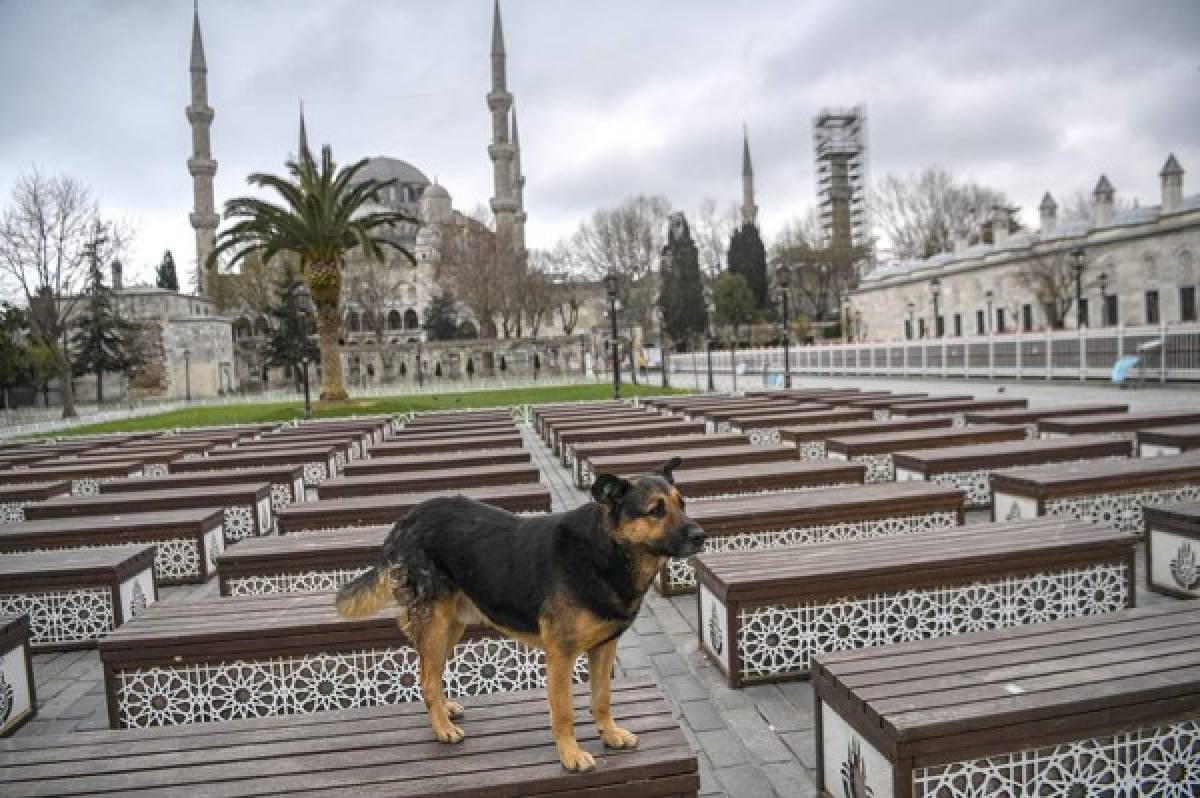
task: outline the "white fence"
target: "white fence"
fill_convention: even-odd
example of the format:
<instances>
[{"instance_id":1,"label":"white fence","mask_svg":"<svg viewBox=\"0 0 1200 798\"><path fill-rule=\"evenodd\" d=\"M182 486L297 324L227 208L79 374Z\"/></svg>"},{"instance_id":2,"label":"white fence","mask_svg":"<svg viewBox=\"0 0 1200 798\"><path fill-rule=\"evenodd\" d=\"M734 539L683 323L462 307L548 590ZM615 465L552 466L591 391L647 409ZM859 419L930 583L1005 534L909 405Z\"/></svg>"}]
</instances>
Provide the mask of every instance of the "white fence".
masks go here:
<instances>
[{"instance_id":1,"label":"white fence","mask_svg":"<svg viewBox=\"0 0 1200 798\"><path fill-rule=\"evenodd\" d=\"M795 375L836 376L894 376L1034 380L1110 380L1113 365L1121 356L1140 356L1141 362L1132 377L1163 382L1200 380L1200 324L1174 324L1167 326L1124 327L884 342L832 343L790 348L791 373ZM784 350L780 347L737 350L738 373L750 375L784 371ZM707 371L706 352L671 355L671 372L677 374ZM715 349L711 352L713 373L731 373L731 352ZM686 376L680 384L686 388Z\"/></svg>"}]
</instances>

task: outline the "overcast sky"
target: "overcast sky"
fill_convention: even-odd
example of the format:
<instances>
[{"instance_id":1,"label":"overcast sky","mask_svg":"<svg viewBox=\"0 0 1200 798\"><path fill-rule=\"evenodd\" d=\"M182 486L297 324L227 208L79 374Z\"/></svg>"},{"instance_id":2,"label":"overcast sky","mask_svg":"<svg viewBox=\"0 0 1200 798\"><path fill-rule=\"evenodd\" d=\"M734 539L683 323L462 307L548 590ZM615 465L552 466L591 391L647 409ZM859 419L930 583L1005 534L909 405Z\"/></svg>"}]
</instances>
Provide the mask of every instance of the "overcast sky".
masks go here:
<instances>
[{"instance_id":1,"label":"overcast sky","mask_svg":"<svg viewBox=\"0 0 1200 798\"><path fill-rule=\"evenodd\" d=\"M933 163L1004 190L1036 223L1036 205L1047 188L1061 198L1092 185L1105 172L1122 196L1158 203L1158 171L1170 151L1185 167L1185 193L1197 193L1200 176L1200 1L1169 2L848 2L663 0L509 0L503 4L509 83L519 112L530 246L550 246L593 210L637 193L664 193L677 208L692 212L706 195L726 204L740 197L741 125L749 125L764 238L814 203L811 118L822 106L867 104L871 176L913 172ZM407 160L449 188L458 209L469 211L492 195L487 108L491 0L200 0L208 68L218 203L244 191L247 172L278 171L295 148L298 101L303 97L311 143L330 143L341 160L384 154ZM91 186L107 212L130 221L139 231L126 271L146 280L166 247L184 264L194 260L187 120L191 0L0 0L0 192L6 200L16 175L31 166L75 176Z\"/></svg>"}]
</instances>

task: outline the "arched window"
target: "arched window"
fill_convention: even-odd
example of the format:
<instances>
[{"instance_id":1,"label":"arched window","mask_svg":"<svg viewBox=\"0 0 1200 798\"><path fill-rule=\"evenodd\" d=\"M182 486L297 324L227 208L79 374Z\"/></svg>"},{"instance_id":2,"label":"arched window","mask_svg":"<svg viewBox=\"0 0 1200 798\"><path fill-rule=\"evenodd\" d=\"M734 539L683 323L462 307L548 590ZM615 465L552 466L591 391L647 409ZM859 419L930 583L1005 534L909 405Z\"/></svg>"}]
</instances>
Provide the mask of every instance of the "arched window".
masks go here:
<instances>
[{"instance_id":1,"label":"arched window","mask_svg":"<svg viewBox=\"0 0 1200 798\"><path fill-rule=\"evenodd\" d=\"M435 377L442 377L442 369L440 361L435 363L435 367L434 372Z\"/></svg>"},{"instance_id":2,"label":"arched window","mask_svg":"<svg viewBox=\"0 0 1200 798\"><path fill-rule=\"evenodd\" d=\"M473 377L475 370L474 363L473 359L468 359L466 366L466 372L469 378Z\"/></svg>"},{"instance_id":3,"label":"arched window","mask_svg":"<svg viewBox=\"0 0 1200 798\"><path fill-rule=\"evenodd\" d=\"M348 332L356 333L361 331L361 315L356 311L352 311L346 315L345 325Z\"/></svg>"},{"instance_id":4,"label":"arched window","mask_svg":"<svg viewBox=\"0 0 1200 798\"><path fill-rule=\"evenodd\" d=\"M506 371L507 365L505 356L501 355L499 358L499 370L503 372Z\"/></svg>"},{"instance_id":5,"label":"arched window","mask_svg":"<svg viewBox=\"0 0 1200 798\"><path fill-rule=\"evenodd\" d=\"M388 313L387 322L387 326L389 330L397 330L402 328L403 321L400 313L396 310L392 310Z\"/></svg>"},{"instance_id":6,"label":"arched window","mask_svg":"<svg viewBox=\"0 0 1200 798\"><path fill-rule=\"evenodd\" d=\"M253 330L252 325L248 318L242 317L237 320L234 326L234 337L238 340L251 337Z\"/></svg>"},{"instance_id":7,"label":"arched window","mask_svg":"<svg viewBox=\"0 0 1200 798\"><path fill-rule=\"evenodd\" d=\"M414 309L410 308L404 312L404 329L419 329L420 323L418 315Z\"/></svg>"},{"instance_id":8,"label":"arched window","mask_svg":"<svg viewBox=\"0 0 1200 798\"><path fill-rule=\"evenodd\" d=\"M405 362L401 360L398 370L399 376L404 377L407 373L407 367Z\"/></svg>"}]
</instances>

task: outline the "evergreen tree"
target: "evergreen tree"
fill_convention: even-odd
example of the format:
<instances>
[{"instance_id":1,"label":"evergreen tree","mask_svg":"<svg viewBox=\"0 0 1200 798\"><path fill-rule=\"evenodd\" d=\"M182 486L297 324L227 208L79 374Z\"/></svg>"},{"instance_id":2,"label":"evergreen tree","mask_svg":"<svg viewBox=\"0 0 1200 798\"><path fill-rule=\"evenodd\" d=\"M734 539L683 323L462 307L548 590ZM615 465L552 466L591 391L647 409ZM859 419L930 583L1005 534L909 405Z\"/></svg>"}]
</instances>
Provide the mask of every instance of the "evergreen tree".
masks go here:
<instances>
[{"instance_id":1,"label":"evergreen tree","mask_svg":"<svg viewBox=\"0 0 1200 798\"><path fill-rule=\"evenodd\" d=\"M728 253L728 268L730 272L741 275L745 280L754 298L756 308L766 310L769 304L768 291L768 280L765 248L756 225L747 223L733 233Z\"/></svg>"},{"instance_id":2,"label":"evergreen tree","mask_svg":"<svg viewBox=\"0 0 1200 798\"><path fill-rule=\"evenodd\" d=\"M298 391L301 387L304 374L303 359L307 355L309 360L320 362L321 350L312 339L313 324L302 304L300 291L303 286L298 275L287 265L275 285L276 301L267 308L267 315L274 319L264 353L267 363L273 366L283 366L290 370Z\"/></svg>"},{"instance_id":3,"label":"evergreen tree","mask_svg":"<svg viewBox=\"0 0 1200 798\"><path fill-rule=\"evenodd\" d=\"M662 292L660 302L664 312L664 323L667 334L672 341L686 341L704 332L707 323L703 284L699 264L698 249L689 234L673 240L664 250L665 257L662 270Z\"/></svg>"},{"instance_id":4,"label":"evergreen tree","mask_svg":"<svg viewBox=\"0 0 1200 798\"><path fill-rule=\"evenodd\" d=\"M741 326L752 321L756 314L753 293L742 275L727 271L715 282L713 294L716 320L718 324L732 326L735 340Z\"/></svg>"},{"instance_id":5,"label":"evergreen tree","mask_svg":"<svg viewBox=\"0 0 1200 798\"><path fill-rule=\"evenodd\" d=\"M179 286L175 264L171 250L166 250L160 263L157 270L156 283L157 287L178 292Z\"/></svg>"},{"instance_id":6,"label":"evergreen tree","mask_svg":"<svg viewBox=\"0 0 1200 798\"><path fill-rule=\"evenodd\" d=\"M452 340L458 337L459 326L456 302L448 292L433 299L425 311L425 319L422 327L427 331L429 340Z\"/></svg>"},{"instance_id":7,"label":"evergreen tree","mask_svg":"<svg viewBox=\"0 0 1200 798\"><path fill-rule=\"evenodd\" d=\"M29 331L29 323L23 311L6 302L0 302L0 407L5 408L11 407L8 397L9 390L19 385L28 383L32 378L32 364L28 345Z\"/></svg>"},{"instance_id":8,"label":"evergreen tree","mask_svg":"<svg viewBox=\"0 0 1200 798\"><path fill-rule=\"evenodd\" d=\"M90 253L90 265L86 292L80 313L72 325L74 329L71 340L74 357L72 364L74 376L92 373L96 376L97 403L103 403L103 377L105 373L128 373L140 364L141 359L132 343L134 326L119 318L114 307L112 290L104 284L100 261L93 249Z\"/></svg>"}]
</instances>

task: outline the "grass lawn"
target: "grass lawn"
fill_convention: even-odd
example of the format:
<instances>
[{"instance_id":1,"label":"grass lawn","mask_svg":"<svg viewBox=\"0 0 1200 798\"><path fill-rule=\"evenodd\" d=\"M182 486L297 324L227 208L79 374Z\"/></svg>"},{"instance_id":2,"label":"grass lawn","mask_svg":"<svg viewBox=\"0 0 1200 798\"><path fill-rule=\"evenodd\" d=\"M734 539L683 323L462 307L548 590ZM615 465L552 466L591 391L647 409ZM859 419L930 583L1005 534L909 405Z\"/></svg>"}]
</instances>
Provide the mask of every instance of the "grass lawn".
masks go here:
<instances>
[{"instance_id":1,"label":"grass lawn","mask_svg":"<svg viewBox=\"0 0 1200 798\"><path fill-rule=\"evenodd\" d=\"M612 396L612 386L608 384L583 384L502 390L402 396L353 400L329 406L313 403L313 416L319 418L371 414L437 411L515 405L606 399ZM85 425L53 433L57 436L118 432L126 432L292 420L303 415L303 401L190 407L159 414L124 420ZM668 393L688 393L692 391L652 386L622 384L622 397L662 395Z\"/></svg>"}]
</instances>

